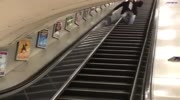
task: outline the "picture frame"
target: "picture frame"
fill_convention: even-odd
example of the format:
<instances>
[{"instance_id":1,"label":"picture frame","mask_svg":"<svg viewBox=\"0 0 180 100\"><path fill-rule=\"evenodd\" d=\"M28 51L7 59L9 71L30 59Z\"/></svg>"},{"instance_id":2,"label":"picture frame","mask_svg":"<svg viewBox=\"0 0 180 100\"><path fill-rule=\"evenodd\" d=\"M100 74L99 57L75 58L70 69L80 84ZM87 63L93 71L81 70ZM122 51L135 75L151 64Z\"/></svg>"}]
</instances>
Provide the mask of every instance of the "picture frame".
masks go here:
<instances>
[{"instance_id":1,"label":"picture frame","mask_svg":"<svg viewBox=\"0 0 180 100\"><path fill-rule=\"evenodd\" d=\"M109 3L108 3L104 5L107 7L109 7Z\"/></svg>"},{"instance_id":2,"label":"picture frame","mask_svg":"<svg viewBox=\"0 0 180 100\"><path fill-rule=\"evenodd\" d=\"M28 60L30 55L31 45L31 39L25 38L21 39L19 42L18 40L17 47L16 60Z\"/></svg>"},{"instance_id":3,"label":"picture frame","mask_svg":"<svg viewBox=\"0 0 180 100\"><path fill-rule=\"evenodd\" d=\"M75 16L75 24L79 26L81 22L82 18L82 11L80 11L76 13Z\"/></svg>"},{"instance_id":4,"label":"picture frame","mask_svg":"<svg viewBox=\"0 0 180 100\"><path fill-rule=\"evenodd\" d=\"M5 68L7 64L7 60L8 52L6 51L0 51L0 77L3 76L5 76Z\"/></svg>"},{"instance_id":5,"label":"picture frame","mask_svg":"<svg viewBox=\"0 0 180 100\"><path fill-rule=\"evenodd\" d=\"M89 8L87 9L85 9L83 13L83 18L86 22L87 20L87 18L89 14Z\"/></svg>"},{"instance_id":6,"label":"picture frame","mask_svg":"<svg viewBox=\"0 0 180 100\"><path fill-rule=\"evenodd\" d=\"M100 8L102 11L104 9L104 5L101 5Z\"/></svg>"},{"instance_id":7,"label":"picture frame","mask_svg":"<svg viewBox=\"0 0 180 100\"><path fill-rule=\"evenodd\" d=\"M70 16L66 18L65 25L65 30L66 30L70 32L72 30L74 22L74 17L72 16Z\"/></svg>"},{"instance_id":8,"label":"picture frame","mask_svg":"<svg viewBox=\"0 0 180 100\"><path fill-rule=\"evenodd\" d=\"M97 8L95 7L91 7L89 13L90 16L94 16L93 13L94 11L96 13L95 9Z\"/></svg>"},{"instance_id":9,"label":"picture frame","mask_svg":"<svg viewBox=\"0 0 180 100\"><path fill-rule=\"evenodd\" d=\"M52 37L58 39L59 39L61 35L60 31L61 33L62 27L63 25L61 21L59 21L55 23L53 27L53 30Z\"/></svg>"},{"instance_id":10,"label":"picture frame","mask_svg":"<svg viewBox=\"0 0 180 100\"><path fill-rule=\"evenodd\" d=\"M38 36L36 46L39 48L43 48L44 50L47 46L48 42L48 30L46 29L42 29L42 30L38 32Z\"/></svg>"},{"instance_id":11,"label":"picture frame","mask_svg":"<svg viewBox=\"0 0 180 100\"><path fill-rule=\"evenodd\" d=\"M98 13L102 12L101 11L101 8L100 7L96 7L95 11Z\"/></svg>"}]
</instances>

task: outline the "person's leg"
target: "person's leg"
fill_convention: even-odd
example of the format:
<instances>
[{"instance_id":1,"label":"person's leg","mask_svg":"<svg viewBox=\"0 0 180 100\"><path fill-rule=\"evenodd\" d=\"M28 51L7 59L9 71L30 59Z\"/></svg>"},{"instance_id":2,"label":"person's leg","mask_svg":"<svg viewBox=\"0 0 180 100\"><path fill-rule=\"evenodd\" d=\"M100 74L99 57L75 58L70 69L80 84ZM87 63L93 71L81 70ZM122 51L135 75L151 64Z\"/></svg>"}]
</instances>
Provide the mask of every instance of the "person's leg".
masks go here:
<instances>
[{"instance_id":1,"label":"person's leg","mask_svg":"<svg viewBox=\"0 0 180 100\"><path fill-rule=\"evenodd\" d=\"M126 22L127 21L126 17L128 12L124 12L121 16L123 21Z\"/></svg>"},{"instance_id":2,"label":"person's leg","mask_svg":"<svg viewBox=\"0 0 180 100\"><path fill-rule=\"evenodd\" d=\"M129 24L133 24L136 17L137 16L132 13L130 13L130 17Z\"/></svg>"}]
</instances>

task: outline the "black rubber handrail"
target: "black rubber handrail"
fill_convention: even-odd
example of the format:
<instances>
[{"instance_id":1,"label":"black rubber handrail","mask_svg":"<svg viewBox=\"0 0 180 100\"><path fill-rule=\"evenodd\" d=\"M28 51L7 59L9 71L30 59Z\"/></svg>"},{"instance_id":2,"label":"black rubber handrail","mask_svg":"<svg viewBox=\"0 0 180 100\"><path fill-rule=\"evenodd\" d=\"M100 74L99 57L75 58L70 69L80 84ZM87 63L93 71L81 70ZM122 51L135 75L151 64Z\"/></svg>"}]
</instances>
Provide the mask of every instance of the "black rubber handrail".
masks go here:
<instances>
[{"instance_id":1,"label":"black rubber handrail","mask_svg":"<svg viewBox=\"0 0 180 100\"><path fill-rule=\"evenodd\" d=\"M67 53L64 55L64 54L68 49L72 48L73 45L77 44L78 41L83 38L86 34L83 35L78 38L80 39L77 39L74 43L69 46L64 50L63 51L63 52L58 55L49 63L39 71L26 80L22 82L21 83L14 86L0 91L0 98L3 98L18 92L33 84L39 80L41 78L47 74L51 69L55 67L57 63L58 63L65 57ZM113 10L111 11L99 21L92 27L88 30L85 32L87 33L93 29L98 24L113 12ZM60 58L60 56L64 56L63 57Z\"/></svg>"},{"instance_id":2,"label":"black rubber handrail","mask_svg":"<svg viewBox=\"0 0 180 100\"><path fill-rule=\"evenodd\" d=\"M144 83L143 84L145 85L142 85L146 88L144 88L142 93L144 94L142 96L143 100L152 100L152 91L151 93L152 89L152 85L151 87L152 81L153 72L154 58L156 45L157 37L157 32L156 28L157 26L156 22L158 19L158 17L156 17L153 19L154 23L154 27L152 28L155 28L151 37L152 39L150 43L150 47L148 59L147 64L147 70L145 70L145 74L146 74L144 79ZM156 7L157 9L158 2L157 0ZM154 13L155 15L157 11L155 11ZM146 93L147 91L147 95Z\"/></svg>"},{"instance_id":3,"label":"black rubber handrail","mask_svg":"<svg viewBox=\"0 0 180 100\"><path fill-rule=\"evenodd\" d=\"M135 91L137 84L138 77L140 72L141 65L143 61L143 57L145 49L148 39L148 38L150 31L151 26L154 15L155 10L156 6L157 0L154 0L153 3L151 10L151 12L148 22L146 32L146 34L143 46L141 53L140 59L139 60L137 69L134 81L131 93L130 98L130 100L133 100L135 95ZM146 87L141 87L144 88Z\"/></svg>"}]
</instances>

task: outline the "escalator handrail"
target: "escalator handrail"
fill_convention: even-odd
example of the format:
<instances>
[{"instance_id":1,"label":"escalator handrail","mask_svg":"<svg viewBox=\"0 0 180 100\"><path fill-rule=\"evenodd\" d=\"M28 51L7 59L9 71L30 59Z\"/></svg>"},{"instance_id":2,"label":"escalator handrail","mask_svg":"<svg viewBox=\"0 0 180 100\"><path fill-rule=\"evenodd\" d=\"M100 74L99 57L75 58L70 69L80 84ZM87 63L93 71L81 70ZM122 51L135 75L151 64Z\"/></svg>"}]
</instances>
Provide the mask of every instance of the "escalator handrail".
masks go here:
<instances>
[{"instance_id":1,"label":"escalator handrail","mask_svg":"<svg viewBox=\"0 0 180 100\"><path fill-rule=\"evenodd\" d=\"M157 0L153 0L153 4L150 12L151 12L148 22L147 27L145 33L146 31L146 34L143 46L140 57L138 64L138 65L135 77L132 89L130 97L130 100L133 100L135 94L135 90L137 83L138 78L140 71L141 65L143 61L143 57L144 53L148 38L149 32L150 34L150 29L154 15L155 10L156 6ZM144 88L146 87L141 87ZM143 88L142 90L144 90Z\"/></svg>"},{"instance_id":2,"label":"escalator handrail","mask_svg":"<svg viewBox=\"0 0 180 100\"><path fill-rule=\"evenodd\" d=\"M144 93L143 96L143 100L152 100L152 84L151 86L152 82L153 72L154 58L156 46L157 36L157 31L156 27L157 29L157 25L156 21L157 22L159 17L156 17L154 19L154 26L155 24L154 29L155 27L154 32L154 34L152 34L152 39L150 47L150 54L149 54L147 66L148 70L146 70L145 75L146 73L145 77L144 81L145 81L143 86L146 88L144 88L142 93ZM156 6L156 10L158 7L159 1L157 1ZM156 16L157 11L155 11L155 16Z\"/></svg>"}]
</instances>

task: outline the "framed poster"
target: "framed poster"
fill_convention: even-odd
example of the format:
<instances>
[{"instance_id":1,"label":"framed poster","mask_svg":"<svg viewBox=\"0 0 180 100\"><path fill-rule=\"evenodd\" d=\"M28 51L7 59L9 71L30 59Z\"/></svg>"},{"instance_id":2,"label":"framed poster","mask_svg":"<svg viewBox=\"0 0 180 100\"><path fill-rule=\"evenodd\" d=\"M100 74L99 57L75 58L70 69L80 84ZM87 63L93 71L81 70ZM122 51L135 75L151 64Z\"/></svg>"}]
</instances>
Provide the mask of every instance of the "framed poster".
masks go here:
<instances>
[{"instance_id":1,"label":"framed poster","mask_svg":"<svg viewBox=\"0 0 180 100\"><path fill-rule=\"evenodd\" d=\"M87 20L88 15L89 13L89 9L85 9L83 15L83 19L86 20Z\"/></svg>"},{"instance_id":2,"label":"framed poster","mask_svg":"<svg viewBox=\"0 0 180 100\"><path fill-rule=\"evenodd\" d=\"M58 39L59 39L61 34L60 33L60 32L62 28L62 22L58 22L54 24L52 37Z\"/></svg>"},{"instance_id":3,"label":"framed poster","mask_svg":"<svg viewBox=\"0 0 180 100\"><path fill-rule=\"evenodd\" d=\"M97 13L101 12L101 8L100 7L96 7L96 9L95 9Z\"/></svg>"},{"instance_id":4,"label":"framed poster","mask_svg":"<svg viewBox=\"0 0 180 100\"><path fill-rule=\"evenodd\" d=\"M16 60L28 60L30 55L31 44L31 40L26 38L22 39L18 42L16 57Z\"/></svg>"},{"instance_id":5,"label":"framed poster","mask_svg":"<svg viewBox=\"0 0 180 100\"><path fill-rule=\"evenodd\" d=\"M75 18L75 23L76 25L80 25L82 18L82 11L80 11L76 13Z\"/></svg>"},{"instance_id":6,"label":"framed poster","mask_svg":"<svg viewBox=\"0 0 180 100\"><path fill-rule=\"evenodd\" d=\"M66 18L65 26L65 30L70 31L73 27L74 20L73 16L70 16Z\"/></svg>"},{"instance_id":7,"label":"framed poster","mask_svg":"<svg viewBox=\"0 0 180 100\"><path fill-rule=\"evenodd\" d=\"M48 39L48 30L46 29L44 29L38 32L37 46L37 47L42 48L46 48L47 47Z\"/></svg>"},{"instance_id":8,"label":"framed poster","mask_svg":"<svg viewBox=\"0 0 180 100\"><path fill-rule=\"evenodd\" d=\"M100 8L102 11L104 9L103 5L101 5Z\"/></svg>"},{"instance_id":9,"label":"framed poster","mask_svg":"<svg viewBox=\"0 0 180 100\"><path fill-rule=\"evenodd\" d=\"M95 11L96 8L95 7L91 7L90 11L89 12L90 16L93 16L93 13L97 11Z\"/></svg>"},{"instance_id":10,"label":"framed poster","mask_svg":"<svg viewBox=\"0 0 180 100\"><path fill-rule=\"evenodd\" d=\"M109 8L109 4L105 4L107 8L108 6Z\"/></svg>"},{"instance_id":11,"label":"framed poster","mask_svg":"<svg viewBox=\"0 0 180 100\"><path fill-rule=\"evenodd\" d=\"M8 52L6 51L0 51L0 76L4 76L5 74L5 69L7 62L7 56Z\"/></svg>"}]
</instances>

